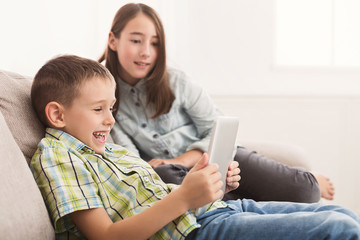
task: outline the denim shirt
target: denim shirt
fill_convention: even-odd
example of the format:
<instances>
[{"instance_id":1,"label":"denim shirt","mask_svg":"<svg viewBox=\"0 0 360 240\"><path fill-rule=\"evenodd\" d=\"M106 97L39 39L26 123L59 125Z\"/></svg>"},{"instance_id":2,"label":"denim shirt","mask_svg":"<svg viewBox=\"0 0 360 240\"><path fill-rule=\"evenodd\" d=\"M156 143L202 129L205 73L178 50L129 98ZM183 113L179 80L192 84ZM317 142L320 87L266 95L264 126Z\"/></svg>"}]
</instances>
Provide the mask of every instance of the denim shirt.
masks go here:
<instances>
[{"instance_id":1,"label":"denim shirt","mask_svg":"<svg viewBox=\"0 0 360 240\"><path fill-rule=\"evenodd\" d=\"M120 94L120 100L119 109L115 117L116 121L111 134L115 143L119 144L139 155L145 160L148 161L154 158L161 158L165 159L174 158L188 151L195 149L206 152L208 147L211 130L216 117L221 114L217 107L215 106L210 97L203 89L193 82L181 71L173 69L168 69L169 83L171 89L175 96L175 99L169 112L154 119L152 117L155 112L151 105L147 105L147 94L145 84L145 79L140 80L134 87L121 80L118 87Z\"/></svg>"}]
</instances>

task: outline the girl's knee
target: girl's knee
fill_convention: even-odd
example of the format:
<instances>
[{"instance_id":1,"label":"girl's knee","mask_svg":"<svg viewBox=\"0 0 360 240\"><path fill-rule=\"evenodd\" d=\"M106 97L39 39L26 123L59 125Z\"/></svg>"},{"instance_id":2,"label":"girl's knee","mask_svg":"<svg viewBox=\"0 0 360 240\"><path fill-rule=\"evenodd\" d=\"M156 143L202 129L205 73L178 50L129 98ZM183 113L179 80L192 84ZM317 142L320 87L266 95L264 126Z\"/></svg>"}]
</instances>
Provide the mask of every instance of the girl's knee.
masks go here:
<instances>
[{"instance_id":1,"label":"girl's knee","mask_svg":"<svg viewBox=\"0 0 360 240\"><path fill-rule=\"evenodd\" d=\"M302 176L298 178L303 180L298 181L300 182L294 181L298 183L294 186L292 197L292 201L296 202L309 203L314 203L319 202L319 201L321 197L321 192L318 184L316 179L315 178L311 173L307 172L300 172L302 173L297 173L302 175Z\"/></svg>"}]
</instances>

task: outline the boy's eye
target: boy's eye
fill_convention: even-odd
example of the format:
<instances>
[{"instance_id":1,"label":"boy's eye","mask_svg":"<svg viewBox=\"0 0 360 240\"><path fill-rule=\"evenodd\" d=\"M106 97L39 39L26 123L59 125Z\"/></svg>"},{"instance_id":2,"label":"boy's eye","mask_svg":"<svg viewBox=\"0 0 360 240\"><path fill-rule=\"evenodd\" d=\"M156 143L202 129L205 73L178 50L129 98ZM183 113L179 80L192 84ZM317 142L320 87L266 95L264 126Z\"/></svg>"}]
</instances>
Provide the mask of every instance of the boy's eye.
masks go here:
<instances>
[{"instance_id":1,"label":"boy's eye","mask_svg":"<svg viewBox=\"0 0 360 240\"><path fill-rule=\"evenodd\" d=\"M100 108L95 108L94 111L99 112L103 109Z\"/></svg>"},{"instance_id":2,"label":"boy's eye","mask_svg":"<svg viewBox=\"0 0 360 240\"><path fill-rule=\"evenodd\" d=\"M140 40L134 39L132 40L131 41L131 42L136 43L140 43Z\"/></svg>"}]
</instances>

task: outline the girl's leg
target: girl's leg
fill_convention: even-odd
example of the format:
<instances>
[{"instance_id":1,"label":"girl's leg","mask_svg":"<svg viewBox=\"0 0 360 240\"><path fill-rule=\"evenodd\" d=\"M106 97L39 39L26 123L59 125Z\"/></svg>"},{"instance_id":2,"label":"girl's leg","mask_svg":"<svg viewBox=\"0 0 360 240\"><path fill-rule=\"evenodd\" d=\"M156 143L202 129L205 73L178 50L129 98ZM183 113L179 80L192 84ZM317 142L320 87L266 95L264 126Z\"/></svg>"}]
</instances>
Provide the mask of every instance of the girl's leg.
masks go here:
<instances>
[{"instance_id":1,"label":"girl's leg","mask_svg":"<svg viewBox=\"0 0 360 240\"><path fill-rule=\"evenodd\" d=\"M315 178L310 172L288 167L273 160L267 158L253 151L250 151L242 147L238 147L234 160L239 162L239 166L241 170L241 178L239 188L225 195L223 200L232 200L245 198L252 199L259 201L281 201L304 202L310 203L319 201L320 197L320 192L318 184ZM157 172L164 182L169 183L180 184L189 170L185 167L181 165L170 164L160 166L153 169Z\"/></svg>"},{"instance_id":2,"label":"girl's leg","mask_svg":"<svg viewBox=\"0 0 360 240\"><path fill-rule=\"evenodd\" d=\"M225 195L224 200L248 198L258 201L282 201L301 202L310 203L320 201L320 190L317 181L313 175L309 172L298 169L289 167L275 161L267 158L253 151L250 151L242 147L238 147L234 160L239 162L241 179L239 188Z\"/></svg>"},{"instance_id":3,"label":"girl's leg","mask_svg":"<svg viewBox=\"0 0 360 240\"><path fill-rule=\"evenodd\" d=\"M189 169L184 166L176 164L168 164L166 165L162 165L155 168L154 169L160 177L165 183L171 183L180 185L182 183L183 179L186 175L188 173Z\"/></svg>"},{"instance_id":4,"label":"girl's leg","mask_svg":"<svg viewBox=\"0 0 360 240\"><path fill-rule=\"evenodd\" d=\"M319 204L308 204L281 202L262 202L258 203L253 201L244 200L242 201L229 201L229 208L215 210L211 212L206 213L198 218L201 228L195 230L186 238L187 240L194 239L200 240L205 239L229 240L236 239L333 239L360 239L360 226L358 217L353 212L338 206L327 206Z\"/></svg>"}]
</instances>

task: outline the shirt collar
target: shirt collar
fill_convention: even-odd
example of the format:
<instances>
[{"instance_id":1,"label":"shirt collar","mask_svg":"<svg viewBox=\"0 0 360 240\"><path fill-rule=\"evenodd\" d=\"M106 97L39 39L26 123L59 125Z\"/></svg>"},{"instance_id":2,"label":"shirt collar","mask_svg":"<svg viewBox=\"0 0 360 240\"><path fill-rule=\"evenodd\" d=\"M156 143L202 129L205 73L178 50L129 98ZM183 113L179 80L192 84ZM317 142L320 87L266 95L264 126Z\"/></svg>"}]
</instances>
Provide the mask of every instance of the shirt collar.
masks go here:
<instances>
[{"instance_id":1,"label":"shirt collar","mask_svg":"<svg viewBox=\"0 0 360 240\"><path fill-rule=\"evenodd\" d=\"M96 153L95 152L92 148L88 146L76 138L69 134L63 131L57 129L51 128L47 128L45 133L45 137L58 140L62 142L69 148L75 149L76 151L81 152L86 152L92 154ZM110 153L112 152L112 148L107 146L105 146L105 153Z\"/></svg>"},{"instance_id":2,"label":"shirt collar","mask_svg":"<svg viewBox=\"0 0 360 240\"><path fill-rule=\"evenodd\" d=\"M119 77L118 78L118 82L119 88L121 93L130 93L135 90L137 90L139 92L144 92L145 90L146 84L146 79L142 79L134 86L129 85L129 84L124 81Z\"/></svg>"}]
</instances>

